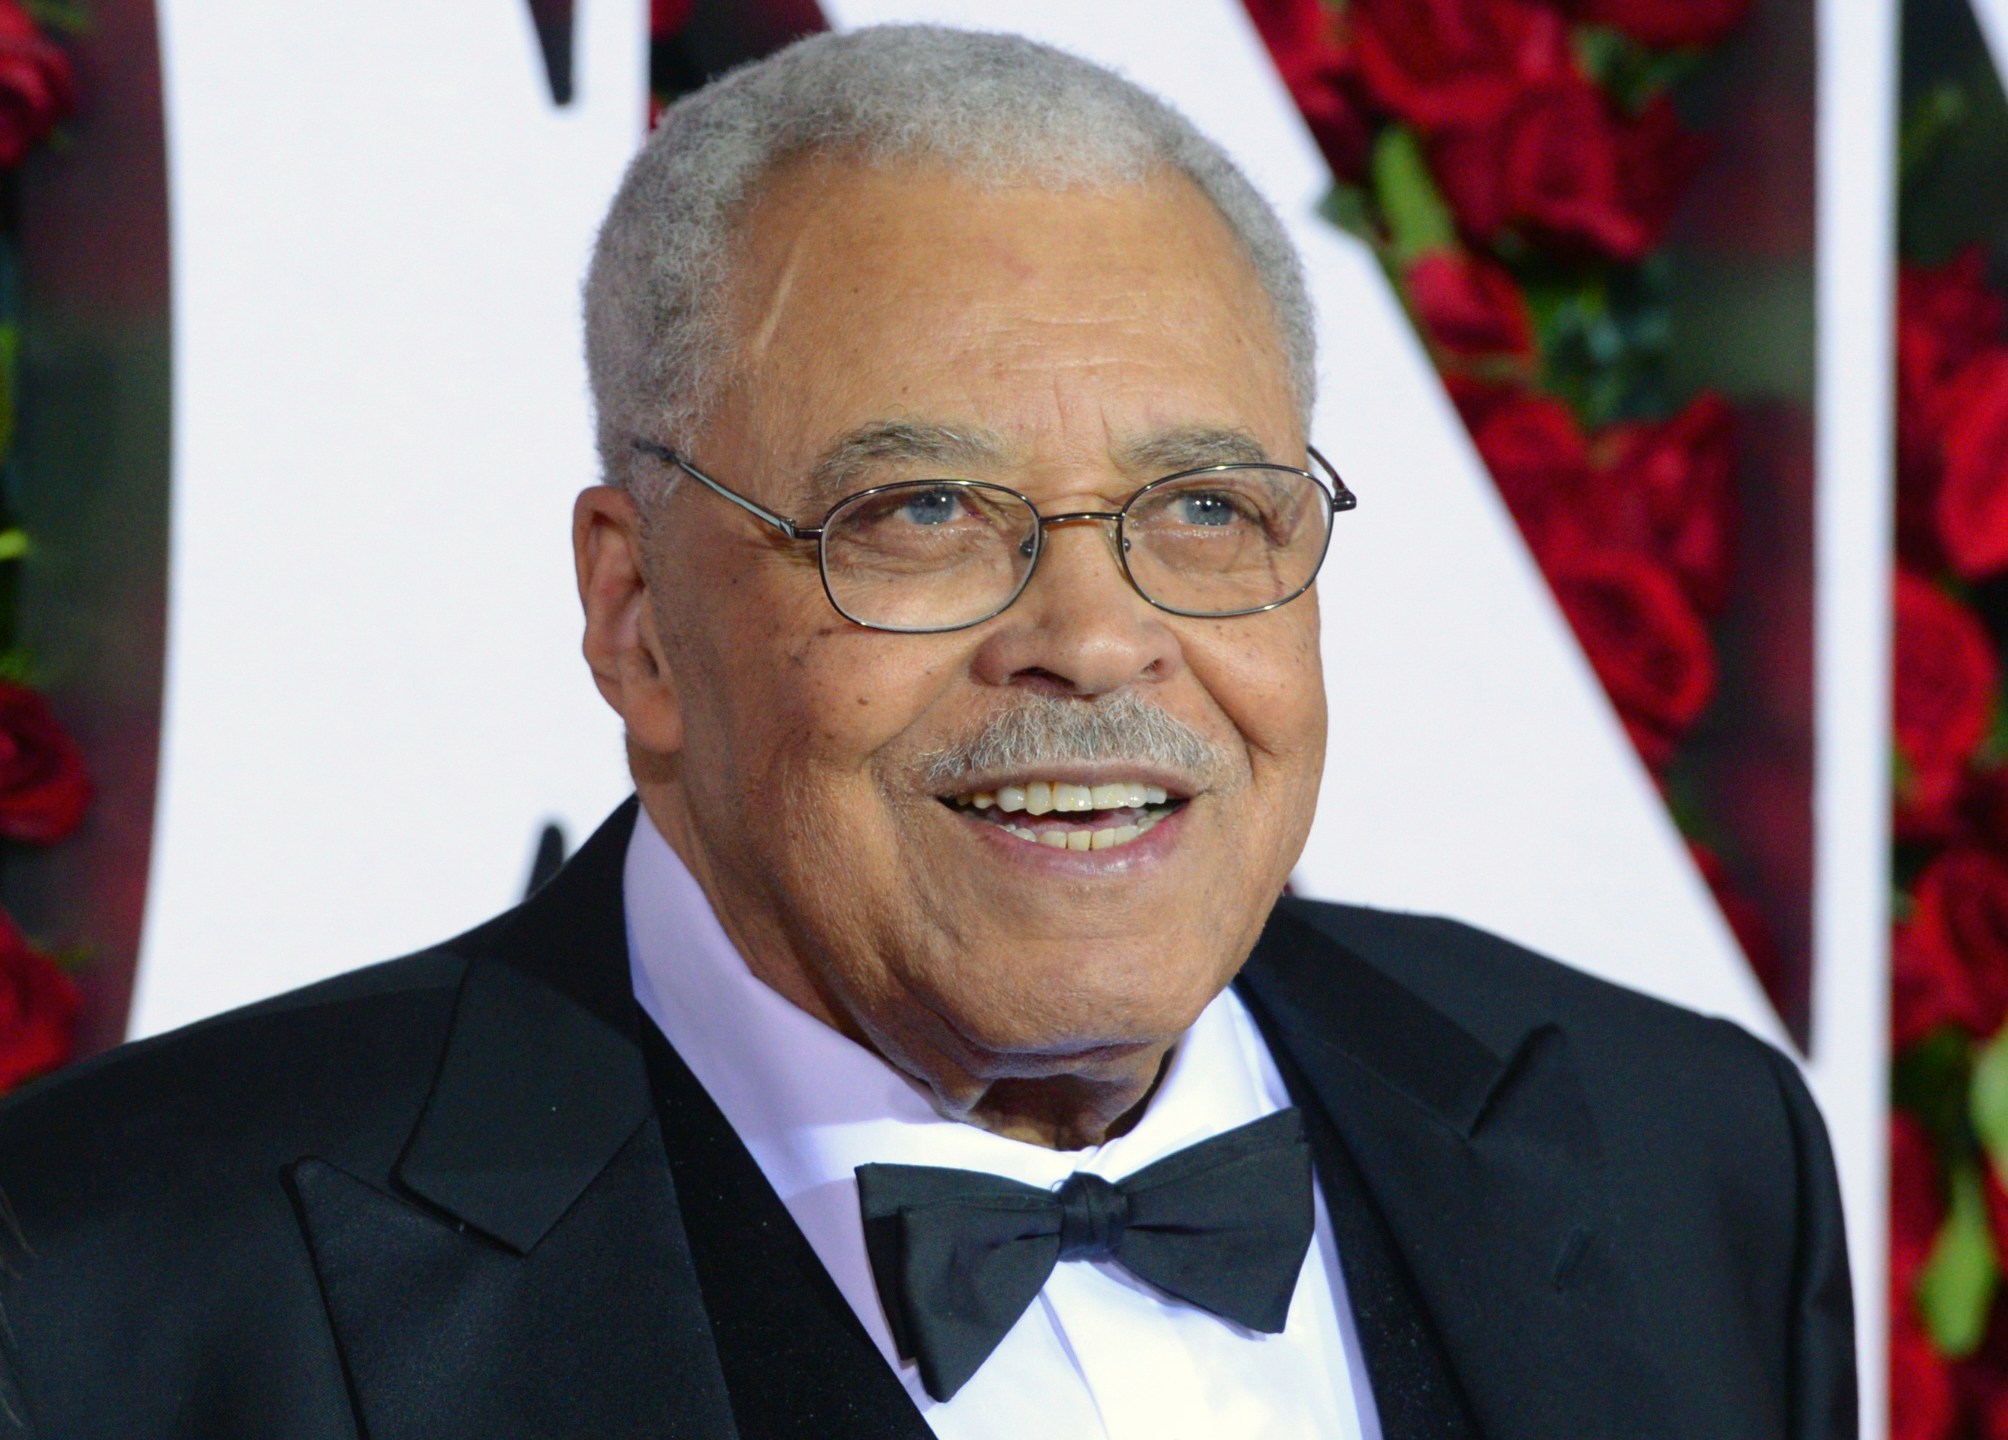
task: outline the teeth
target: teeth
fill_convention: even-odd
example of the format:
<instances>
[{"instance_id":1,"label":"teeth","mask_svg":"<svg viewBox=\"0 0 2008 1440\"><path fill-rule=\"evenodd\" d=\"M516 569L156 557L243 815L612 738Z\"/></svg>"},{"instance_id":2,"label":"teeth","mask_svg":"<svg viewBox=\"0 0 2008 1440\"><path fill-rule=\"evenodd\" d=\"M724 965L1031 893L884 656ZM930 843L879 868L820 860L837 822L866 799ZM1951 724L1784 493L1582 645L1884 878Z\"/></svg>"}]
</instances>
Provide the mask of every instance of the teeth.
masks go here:
<instances>
[{"instance_id":1,"label":"teeth","mask_svg":"<svg viewBox=\"0 0 2008 1440\"><path fill-rule=\"evenodd\" d=\"M1034 817L1054 812L1080 814L1098 811L1126 809L1139 810L1168 803L1169 797L1166 787L1119 781L1089 786L1057 781L1032 781L1023 785L1007 784L991 790L968 793L958 803L979 812L995 808L1006 814L1023 812Z\"/></svg>"},{"instance_id":2,"label":"teeth","mask_svg":"<svg viewBox=\"0 0 2008 1440\"><path fill-rule=\"evenodd\" d=\"M1093 830L1055 830L1035 831L1027 827L1009 824L1000 825L1006 832L1023 841L1060 849L1078 851L1101 850L1119 847L1136 839L1155 824L1155 820L1148 819L1141 823Z\"/></svg>"}]
</instances>

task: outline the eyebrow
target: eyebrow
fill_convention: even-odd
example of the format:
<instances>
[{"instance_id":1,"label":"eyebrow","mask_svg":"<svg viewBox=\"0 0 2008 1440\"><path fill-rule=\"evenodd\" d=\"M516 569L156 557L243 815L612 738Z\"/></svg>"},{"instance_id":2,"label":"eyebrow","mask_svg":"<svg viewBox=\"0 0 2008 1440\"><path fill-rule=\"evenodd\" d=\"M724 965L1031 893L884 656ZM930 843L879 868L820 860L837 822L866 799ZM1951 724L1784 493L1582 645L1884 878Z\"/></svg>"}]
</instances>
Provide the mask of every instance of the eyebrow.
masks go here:
<instances>
[{"instance_id":1,"label":"eyebrow","mask_svg":"<svg viewBox=\"0 0 2008 1440\"><path fill-rule=\"evenodd\" d=\"M1266 463L1270 458L1264 446L1250 433L1230 427L1195 425L1163 429L1125 440L1114 448L1112 456L1123 468L1146 479L1225 464Z\"/></svg>"},{"instance_id":2,"label":"eyebrow","mask_svg":"<svg viewBox=\"0 0 2008 1440\"><path fill-rule=\"evenodd\" d=\"M854 490L859 480L886 466L923 466L940 471L934 478L949 478L964 470L996 462L1008 448L993 433L977 428L904 421L873 421L846 433L824 452L808 474L808 499L830 504Z\"/></svg>"}]
</instances>

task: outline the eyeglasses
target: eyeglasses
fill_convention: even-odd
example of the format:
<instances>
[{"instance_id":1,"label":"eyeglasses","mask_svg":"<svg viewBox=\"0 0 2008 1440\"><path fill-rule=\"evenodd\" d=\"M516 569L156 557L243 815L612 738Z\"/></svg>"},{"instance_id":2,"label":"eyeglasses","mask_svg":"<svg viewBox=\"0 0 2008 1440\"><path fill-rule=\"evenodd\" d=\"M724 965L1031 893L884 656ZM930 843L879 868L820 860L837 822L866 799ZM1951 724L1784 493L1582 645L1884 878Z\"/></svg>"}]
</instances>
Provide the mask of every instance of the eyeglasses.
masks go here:
<instances>
[{"instance_id":1,"label":"eyeglasses","mask_svg":"<svg viewBox=\"0 0 2008 1440\"><path fill-rule=\"evenodd\" d=\"M1315 448L1308 452L1330 483L1308 471L1270 463L1229 463L1177 473L1145 485L1116 510L1042 515L1029 498L1000 484L960 479L923 479L871 487L838 501L816 526L802 526L716 481L672 448L636 437L635 450L679 469L792 540L816 543L825 595L842 616L865 628L904 633L942 633L978 625L1007 609L1030 583L1049 526L1114 523L1117 558L1127 581L1146 602L1169 613L1198 618L1225 618L1271 611L1307 591L1326 557L1334 515L1355 508L1357 499Z\"/></svg>"}]
</instances>

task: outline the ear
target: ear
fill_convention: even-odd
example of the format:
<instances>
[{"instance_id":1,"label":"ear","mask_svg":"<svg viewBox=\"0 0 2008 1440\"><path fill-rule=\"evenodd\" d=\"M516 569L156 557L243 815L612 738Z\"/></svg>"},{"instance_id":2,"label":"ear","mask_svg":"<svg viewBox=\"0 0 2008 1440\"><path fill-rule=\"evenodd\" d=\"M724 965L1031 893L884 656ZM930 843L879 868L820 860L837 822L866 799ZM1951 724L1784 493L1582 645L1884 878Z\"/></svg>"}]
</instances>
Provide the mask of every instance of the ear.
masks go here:
<instances>
[{"instance_id":1,"label":"ear","mask_svg":"<svg viewBox=\"0 0 2008 1440\"><path fill-rule=\"evenodd\" d=\"M576 576L585 619L582 650L603 698L623 717L631 746L666 755L682 749L683 723L675 685L656 630L644 559L641 517L632 495L615 487L597 486L584 490L574 503L573 536Z\"/></svg>"}]
</instances>

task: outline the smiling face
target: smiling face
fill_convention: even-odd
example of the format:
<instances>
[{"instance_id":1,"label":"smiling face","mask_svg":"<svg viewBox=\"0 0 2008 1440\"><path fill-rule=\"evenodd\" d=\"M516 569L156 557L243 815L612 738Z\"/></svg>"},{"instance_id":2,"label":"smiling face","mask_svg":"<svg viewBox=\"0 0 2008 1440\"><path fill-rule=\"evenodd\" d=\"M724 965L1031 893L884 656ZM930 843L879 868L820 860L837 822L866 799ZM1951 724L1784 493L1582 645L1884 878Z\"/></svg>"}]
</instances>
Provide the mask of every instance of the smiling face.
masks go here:
<instances>
[{"instance_id":1,"label":"smiling face","mask_svg":"<svg viewBox=\"0 0 2008 1440\"><path fill-rule=\"evenodd\" d=\"M944 1111L1049 1144L1088 1144L1147 1092L1164 1053L1242 964L1302 846L1322 769L1325 716L1314 597L1245 618L1191 620L1151 607L1125 582L1107 524L1052 526L1035 573L1013 606L975 627L938 635L873 632L841 617L824 594L813 545L796 543L682 476L646 524L625 494L598 489L581 498L576 532L595 678L626 721L643 804L698 878L748 962L770 985L932 1086ZM1305 465L1305 439L1265 297L1222 220L1183 177L1095 192L983 187L931 168L871 169L819 160L774 176L744 221L729 311L738 343L720 400L688 450L707 474L806 526L865 486L948 475L1010 486L1049 514L1115 510L1143 484L1173 471L1239 459Z\"/></svg>"}]
</instances>

